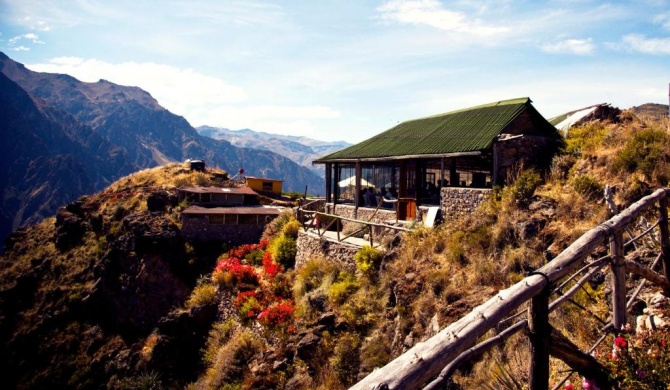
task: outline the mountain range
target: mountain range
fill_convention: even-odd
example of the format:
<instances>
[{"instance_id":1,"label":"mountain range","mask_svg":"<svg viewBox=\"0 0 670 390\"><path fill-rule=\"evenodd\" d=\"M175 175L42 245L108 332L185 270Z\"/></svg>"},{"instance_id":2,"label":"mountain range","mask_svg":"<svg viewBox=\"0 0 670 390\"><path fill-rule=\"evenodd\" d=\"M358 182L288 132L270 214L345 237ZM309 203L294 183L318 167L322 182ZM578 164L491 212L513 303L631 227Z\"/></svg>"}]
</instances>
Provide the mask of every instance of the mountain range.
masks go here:
<instances>
[{"instance_id":1,"label":"mountain range","mask_svg":"<svg viewBox=\"0 0 670 390\"><path fill-rule=\"evenodd\" d=\"M312 161L323 156L345 148L352 145L344 141L325 142L302 136L295 136L275 134L248 129L236 130L206 126L201 126L196 128L199 134L219 140L227 140L235 146L273 151L292 160L300 165L304 166L313 170L323 177L324 175L324 169L323 165L313 165Z\"/></svg>"},{"instance_id":2,"label":"mountain range","mask_svg":"<svg viewBox=\"0 0 670 390\"><path fill-rule=\"evenodd\" d=\"M145 168L188 159L203 159L210 165L232 172L244 167L248 175L284 180L284 191L304 191L306 185L309 192L317 194L324 189L323 179L311 170L279 154L270 151L235 146L229 142L200 135L185 119L166 110L147 92L137 87L122 86L103 80L93 83L82 82L68 75L34 72L0 52L0 125L2 129L0 152L4 171L0 178L0 192L2 196L0 207L0 239L21 226L32 224L55 213L57 208L83 195L100 190L120 177Z\"/></svg>"}]
</instances>

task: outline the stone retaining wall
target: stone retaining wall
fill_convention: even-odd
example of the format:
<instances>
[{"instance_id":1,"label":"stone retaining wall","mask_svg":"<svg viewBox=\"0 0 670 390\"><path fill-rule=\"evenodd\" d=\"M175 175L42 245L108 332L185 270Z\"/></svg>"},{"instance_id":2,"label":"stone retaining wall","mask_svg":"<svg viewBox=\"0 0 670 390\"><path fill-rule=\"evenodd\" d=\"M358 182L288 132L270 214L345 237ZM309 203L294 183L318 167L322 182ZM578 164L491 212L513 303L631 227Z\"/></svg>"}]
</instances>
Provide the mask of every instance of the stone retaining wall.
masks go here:
<instances>
[{"instance_id":1,"label":"stone retaining wall","mask_svg":"<svg viewBox=\"0 0 670 390\"><path fill-rule=\"evenodd\" d=\"M464 188L450 187L445 187L441 189L441 202L440 207L444 221L452 220L464 215L470 214L486 200L491 195L493 190L489 189Z\"/></svg>"},{"instance_id":2,"label":"stone retaining wall","mask_svg":"<svg viewBox=\"0 0 670 390\"><path fill-rule=\"evenodd\" d=\"M356 268L354 256L360 248L346 243L339 243L326 240L321 238L316 234L305 232L300 230L297 241L297 250L295 268L299 269L312 259L321 257L327 261L332 262L343 267L350 272L355 272Z\"/></svg>"},{"instance_id":3,"label":"stone retaining wall","mask_svg":"<svg viewBox=\"0 0 670 390\"><path fill-rule=\"evenodd\" d=\"M265 227L264 225L240 224L231 225L221 224L208 224L206 216L191 216L183 218L181 233L184 238L189 241L220 241L229 243L232 245L237 245L255 243L259 241Z\"/></svg>"}]
</instances>

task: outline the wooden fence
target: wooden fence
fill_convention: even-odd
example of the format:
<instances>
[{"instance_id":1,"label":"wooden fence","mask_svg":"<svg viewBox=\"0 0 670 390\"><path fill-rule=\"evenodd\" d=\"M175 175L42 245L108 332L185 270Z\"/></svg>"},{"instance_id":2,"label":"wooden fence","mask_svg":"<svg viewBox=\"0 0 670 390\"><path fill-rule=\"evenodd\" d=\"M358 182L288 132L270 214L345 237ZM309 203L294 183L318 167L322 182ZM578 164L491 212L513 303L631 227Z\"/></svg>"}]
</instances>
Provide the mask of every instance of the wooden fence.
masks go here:
<instances>
[{"instance_id":1,"label":"wooden fence","mask_svg":"<svg viewBox=\"0 0 670 390\"><path fill-rule=\"evenodd\" d=\"M317 211L315 206L325 201L319 200L315 200L299 206L296 213L298 219L303 225L305 231L312 229L321 237L331 229L336 232L337 241L341 242L350 237L359 235L363 235L367 232L370 246L374 246L375 227L380 231L388 229L400 232L407 232L411 230L403 227L362 220L355 219L333 214ZM346 234L342 234L343 220L363 226ZM375 210L375 214L378 211L383 203L388 203L397 204L397 200L388 200L382 199ZM396 212L396 223L397 221L397 210Z\"/></svg>"},{"instance_id":2,"label":"wooden fence","mask_svg":"<svg viewBox=\"0 0 670 390\"><path fill-rule=\"evenodd\" d=\"M670 293L670 243L668 229L667 197L670 193L669 189L661 189L638 201L616 216L588 231L551 261L511 287L500 291L492 298L424 342L419 343L380 369L375 370L351 389L436 389L442 386L459 365L504 341L513 334L524 329L528 331L531 354L529 372L529 389L547 389L549 385L549 354L564 361L574 370L597 380L600 385L607 385L607 374L599 371L599 365L589 353L597 347L585 352L580 351L564 336L549 324L549 313L576 293L601 268L609 266L612 278L612 320L603 330L617 332L626 324L626 271L639 274L664 288L666 293ZM653 233L657 227L661 252L650 269L624 259L624 249L645 237L655 239ZM624 231L633 232L635 222L651 214L650 209L658 203L658 221L635 237L624 243ZM584 260L603 244L608 246L610 254L585 264ZM477 340L492 328L505 329L500 333L476 345ZM587 272L568 291L561 291L583 272ZM652 270L658 262L662 262L663 269L660 275ZM528 310L514 314L520 306L527 303ZM641 283L629 301L629 306L642 287ZM550 303L551 294L560 293L559 297ZM560 285L552 291L551 287L560 281ZM598 343L605 339L606 333Z\"/></svg>"}]
</instances>

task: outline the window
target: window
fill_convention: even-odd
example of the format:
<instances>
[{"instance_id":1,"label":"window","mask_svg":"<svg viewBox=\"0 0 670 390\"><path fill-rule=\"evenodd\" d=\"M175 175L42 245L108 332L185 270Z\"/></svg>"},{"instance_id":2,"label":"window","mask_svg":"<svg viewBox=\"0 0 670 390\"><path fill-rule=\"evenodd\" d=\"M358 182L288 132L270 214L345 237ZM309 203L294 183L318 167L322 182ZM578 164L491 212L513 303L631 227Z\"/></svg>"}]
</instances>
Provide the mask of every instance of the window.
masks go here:
<instances>
[{"instance_id":1,"label":"window","mask_svg":"<svg viewBox=\"0 0 670 390\"><path fill-rule=\"evenodd\" d=\"M202 203L209 203L211 200L211 194L209 193L202 193L200 198Z\"/></svg>"},{"instance_id":2,"label":"window","mask_svg":"<svg viewBox=\"0 0 670 390\"><path fill-rule=\"evenodd\" d=\"M273 183L268 181L264 181L263 183L262 181L262 190L265 191L272 191L273 189Z\"/></svg>"}]
</instances>

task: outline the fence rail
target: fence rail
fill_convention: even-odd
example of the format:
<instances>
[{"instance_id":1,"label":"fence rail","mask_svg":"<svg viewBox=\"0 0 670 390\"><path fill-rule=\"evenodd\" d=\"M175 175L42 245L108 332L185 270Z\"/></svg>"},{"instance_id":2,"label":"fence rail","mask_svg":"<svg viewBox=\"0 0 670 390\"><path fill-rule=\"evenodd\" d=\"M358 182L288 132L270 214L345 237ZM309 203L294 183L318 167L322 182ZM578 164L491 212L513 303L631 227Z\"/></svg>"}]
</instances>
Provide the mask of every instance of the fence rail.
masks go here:
<instances>
[{"instance_id":1,"label":"fence rail","mask_svg":"<svg viewBox=\"0 0 670 390\"><path fill-rule=\"evenodd\" d=\"M304 204L298 207L296 214L298 219L303 224L305 232L311 229L316 230L317 234L321 237L332 228L336 231L337 237L337 241L341 242L350 237L367 232L370 246L374 246L374 228L381 230L388 229L400 232L408 232L411 230L403 227L363 220L351 218L319 211L315 209L324 202L321 200L316 200ZM359 224L363 226L345 235L341 233L343 225L343 221ZM383 203L397 204L397 200L391 200L381 199L374 213L370 218L372 219ZM397 221L397 211L396 213L396 223Z\"/></svg>"},{"instance_id":2,"label":"fence rail","mask_svg":"<svg viewBox=\"0 0 670 390\"><path fill-rule=\"evenodd\" d=\"M454 371L460 364L494 346L520 330L528 328L531 348L529 375L530 389L547 389L549 384L549 353L558 357L575 370L591 370L598 366L588 354L580 351L549 324L548 313L567 300L601 268L609 265L612 278L612 320L606 328L617 332L626 322L626 303L625 271L636 272L664 286L665 292L670 294L670 241L668 231L667 197L670 193L669 189L661 189L641 199L619 214L586 232L550 262L514 285L501 291L465 316L448 326L431 338L416 345L403 354L354 385L351 389L437 389ZM655 204L659 204L658 223L661 252L659 256L663 265L662 276L650 269L632 270L635 266L625 261L624 246L654 232L650 229L625 243L623 237L624 233L636 219L644 215ZM529 303L527 318L518 321L496 336L476 345L477 340L488 331L517 316L514 312L522 305ZM551 285L572 273L582 272L592 268L560 297L550 303ZM609 255L581 267L584 259L604 244L608 244ZM565 281L553 293L567 285ZM551 334L552 343L546 342Z\"/></svg>"}]
</instances>

